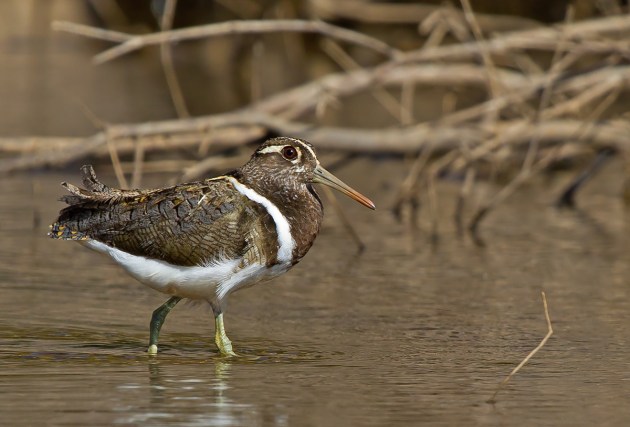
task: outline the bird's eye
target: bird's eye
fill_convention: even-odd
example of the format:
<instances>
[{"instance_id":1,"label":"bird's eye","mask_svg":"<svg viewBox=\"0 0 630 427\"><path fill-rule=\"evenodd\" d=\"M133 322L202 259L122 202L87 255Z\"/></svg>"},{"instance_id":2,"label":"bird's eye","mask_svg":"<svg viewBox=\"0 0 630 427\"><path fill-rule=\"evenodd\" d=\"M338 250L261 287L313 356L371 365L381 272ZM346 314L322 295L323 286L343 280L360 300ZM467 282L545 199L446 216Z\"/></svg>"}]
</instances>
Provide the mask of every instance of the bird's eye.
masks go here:
<instances>
[{"instance_id":1,"label":"bird's eye","mask_svg":"<svg viewBox=\"0 0 630 427\"><path fill-rule=\"evenodd\" d=\"M289 160L293 160L297 158L297 149L292 146L284 146L282 150L282 154L285 159Z\"/></svg>"}]
</instances>

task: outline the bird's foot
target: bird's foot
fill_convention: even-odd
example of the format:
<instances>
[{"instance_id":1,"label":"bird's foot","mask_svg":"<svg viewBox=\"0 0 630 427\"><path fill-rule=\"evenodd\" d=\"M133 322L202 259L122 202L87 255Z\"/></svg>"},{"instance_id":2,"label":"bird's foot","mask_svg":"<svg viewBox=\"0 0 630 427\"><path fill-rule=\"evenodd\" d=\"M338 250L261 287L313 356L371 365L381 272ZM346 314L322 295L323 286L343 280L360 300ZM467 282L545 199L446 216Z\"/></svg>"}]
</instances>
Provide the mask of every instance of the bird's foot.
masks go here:
<instances>
[{"instance_id":1,"label":"bird's foot","mask_svg":"<svg viewBox=\"0 0 630 427\"><path fill-rule=\"evenodd\" d=\"M233 350L232 344L230 340L227 335L221 334L217 334L215 338L215 342L222 356L231 357L236 357L237 355Z\"/></svg>"},{"instance_id":2,"label":"bird's foot","mask_svg":"<svg viewBox=\"0 0 630 427\"><path fill-rule=\"evenodd\" d=\"M224 314L220 313L215 316L215 342L222 356L231 357L235 357L238 355L233 351L232 344L225 331L223 319L223 315Z\"/></svg>"}]
</instances>

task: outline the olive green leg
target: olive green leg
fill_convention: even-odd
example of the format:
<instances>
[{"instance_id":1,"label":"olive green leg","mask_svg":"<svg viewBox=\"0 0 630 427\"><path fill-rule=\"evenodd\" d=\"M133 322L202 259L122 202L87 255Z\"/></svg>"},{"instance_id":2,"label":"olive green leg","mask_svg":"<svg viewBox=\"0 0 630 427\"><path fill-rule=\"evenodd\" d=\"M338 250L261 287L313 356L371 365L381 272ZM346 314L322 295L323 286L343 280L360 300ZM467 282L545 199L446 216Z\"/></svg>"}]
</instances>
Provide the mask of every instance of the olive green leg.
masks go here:
<instances>
[{"instance_id":1,"label":"olive green leg","mask_svg":"<svg viewBox=\"0 0 630 427\"><path fill-rule=\"evenodd\" d=\"M223 313L219 313L218 315L215 315L215 342L218 348L222 355L227 356L236 356L232 348L232 344L225 331L223 319Z\"/></svg>"},{"instance_id":2,"label":"olive green leg","mask_svg":"<svg viewBox=\"0 0 630 427\"><path fill-rule=\"evenodd\" d=\"M150 324L150 339L148 352L151 356L157 354L158 349L157 345L161 328L168 314L182 298L181 297L173 296L167 301L153 312Z\"/></svg>"}]
</instances>

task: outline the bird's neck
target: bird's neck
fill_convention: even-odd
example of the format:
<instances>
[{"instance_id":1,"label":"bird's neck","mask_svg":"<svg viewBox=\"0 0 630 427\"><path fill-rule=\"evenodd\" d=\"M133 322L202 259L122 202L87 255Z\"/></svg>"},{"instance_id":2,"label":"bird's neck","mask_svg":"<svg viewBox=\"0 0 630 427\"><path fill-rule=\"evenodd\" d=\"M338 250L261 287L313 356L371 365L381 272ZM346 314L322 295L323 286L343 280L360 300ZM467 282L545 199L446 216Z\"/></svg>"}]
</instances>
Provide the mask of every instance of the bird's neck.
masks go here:
<instances>
[{"instance_id":1,"label":"bird's neck","mask_svg":"<svg viewBox=\"0 0 630 427\"><path fill-rule=\"evenodd\" d=\"M323 217L323 206L317 194L312 186L303 183L278 179L273 176L261 174L257 176L236 171L233 176L241 183L267 199L276 206L289 223L292 236L296 243L293 253L293 262L297 263L308 251L312 245L319 231Z\"/></svg>"}]
</instances>

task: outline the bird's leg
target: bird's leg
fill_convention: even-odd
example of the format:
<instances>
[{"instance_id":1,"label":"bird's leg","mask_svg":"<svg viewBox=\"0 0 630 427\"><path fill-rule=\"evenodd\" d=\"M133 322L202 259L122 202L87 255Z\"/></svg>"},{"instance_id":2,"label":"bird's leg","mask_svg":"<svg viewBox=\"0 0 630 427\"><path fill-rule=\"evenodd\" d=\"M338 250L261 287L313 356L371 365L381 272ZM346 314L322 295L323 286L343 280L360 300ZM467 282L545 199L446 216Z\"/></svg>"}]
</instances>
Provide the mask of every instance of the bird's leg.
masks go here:
<instances>
[{"instance_id":1,"label":"bird's leg","mask_svg":"<svg viewBox=\"0 0 630 427\"><path fill-rule=\"evenodd\" d=\"M173 296L167 301L153 312L150 324L150 339L148 352L151 356L157 354L158 349L157 345L160 331L165 319L168 314L182 298L181 297Z\"/></svg>"},{"instance_id":2,"label":"bird's leg","mask_svg":"<svg viewBox=\"0 0 630 427\"><path fill-rule=\"evenodd\" d=\"M227 356L236 356L232 348L232 344L225 331L223 319L223 313L215 311L215 342L218 348L222 355Z\"/></svg>"}]
</instances>

